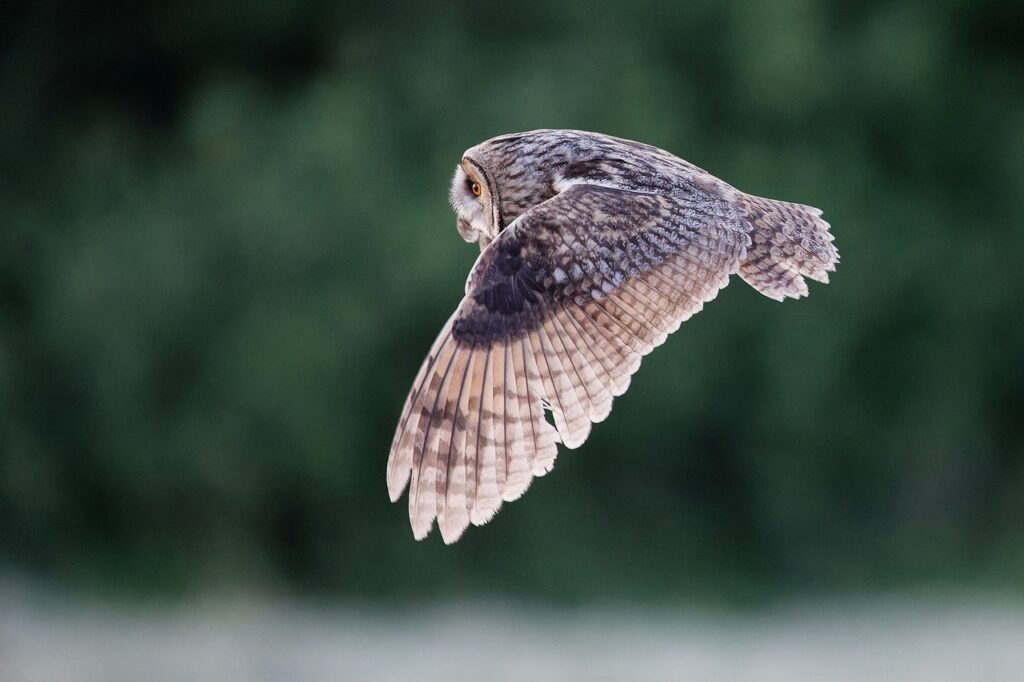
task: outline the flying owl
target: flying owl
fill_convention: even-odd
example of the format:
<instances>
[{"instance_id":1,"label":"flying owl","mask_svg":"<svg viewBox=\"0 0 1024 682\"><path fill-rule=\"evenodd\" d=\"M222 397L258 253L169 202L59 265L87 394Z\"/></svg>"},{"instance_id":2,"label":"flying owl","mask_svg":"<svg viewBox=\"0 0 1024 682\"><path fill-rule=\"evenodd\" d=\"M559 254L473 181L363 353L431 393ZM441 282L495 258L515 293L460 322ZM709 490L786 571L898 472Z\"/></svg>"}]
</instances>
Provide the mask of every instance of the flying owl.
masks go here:
<instances>
[{"instance_id":1,"label":"flying owl","mask_svg":"<svg viewBox=\"0 0 1024 682\"><path fill-rule=\"evenodd\" d=\"M806 277L826 284L839 259L828 224L815 207L750 196L676 156L647 144L589 132L565 130L540 130L495 137L466 151L456 169L450 192L459 234L468 242L478 242L482 251L468 275L464 299L444 326L417 375L404 406L388 458L387 483L392 502L409 486L409 516L415 538L425 538L436 519L445 544L455 542L470 524L486 524L504 502L520 498L533 478L552 470L559 444L576 449L611 411L613 399L626 391L644 356L711 300L734 273L767 297L778 300L808 295Z\"/></svg>"}]
</instances>

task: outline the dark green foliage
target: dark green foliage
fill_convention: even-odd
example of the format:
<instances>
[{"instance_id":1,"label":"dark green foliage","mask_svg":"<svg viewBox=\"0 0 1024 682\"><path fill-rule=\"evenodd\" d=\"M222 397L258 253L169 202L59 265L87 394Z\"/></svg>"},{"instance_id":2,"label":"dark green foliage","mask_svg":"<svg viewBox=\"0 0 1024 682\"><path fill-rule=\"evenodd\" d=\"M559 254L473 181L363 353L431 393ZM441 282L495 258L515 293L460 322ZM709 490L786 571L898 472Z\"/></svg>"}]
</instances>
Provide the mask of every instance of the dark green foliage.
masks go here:
<instances>
[{"instance_id":1,"label":"dark green foliage","mask_svg":"<svg viewBox=\"0 0 1024 682\"><path fill-rule=\"evenodd\" d=\"M935 579L1024 582L1024 309L1019 261L1024 250L1024 21L1019 2L588 3L562 3L452 4L434 14L417 3L377 2L363 9L320 2L172 3L150 6L45 1L10 10L0 40L0 563L68 584L143 591L203 590L218 586L319 589L347 595L424 596L497 590L570 599L607 595L659 596L705 590L743 596L769 589L849 589ZM609 420L516 503L452 548L412 542L404 507L388 504L383 472L394 424L419 362L457 301L477 247L460 242L445 194L461 150L495 134L539 127L590 129L661 145L752 193L820 206L833 227L843 260L829 287L813 284L810 299L778 305L736 281L647 361Z\"/></svg>"}]
</instances>

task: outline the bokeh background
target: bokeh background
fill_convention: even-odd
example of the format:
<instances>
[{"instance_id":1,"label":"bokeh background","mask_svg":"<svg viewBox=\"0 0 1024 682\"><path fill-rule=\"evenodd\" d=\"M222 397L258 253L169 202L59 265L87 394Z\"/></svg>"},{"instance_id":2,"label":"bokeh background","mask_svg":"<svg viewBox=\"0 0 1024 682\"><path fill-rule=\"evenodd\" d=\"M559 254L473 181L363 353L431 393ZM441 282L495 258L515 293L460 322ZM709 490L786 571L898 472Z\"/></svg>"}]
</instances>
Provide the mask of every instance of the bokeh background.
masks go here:
<instances>
[{"instance_id":1,"label":"bokeh background","mask_svg":"<svg viewBox=\"0 0 1024 682\"><path fill-rule=\"evenodd\" d=\"M652 607L762 613L777 604L836 599L875 599L860 625L894 593L982 594L1004 607L1024 644L1024 458L1024 302L1020 280L1024 227L1024 4L1010 1L782 2L471 3L272 1L131 3L44 0L7 6L0 31L0 570L5 579L8 665L38 672L29 623L62 623L82 605L147 622L136 610L271 596L289 614L313 604L362 605L346 622L372 618L384 638L391 610L472 602L482 623L513 602L570 614L619 603L641 625ZM832 224L843 261L830 286L813 285L809 299L776 305L737 280L652 356L583 448L561 454L555 471L454 547L411 540L405 507L388 503L383 471L396 419L419 362L460 296L477 248L459 240L445 193L461 151L491 135L540 127L593 129L666 147L748 192L820 206ZM476 631L448 612L456 638ZM243 610L224 630L250 621Z\"/></svg>"}]
</instances>

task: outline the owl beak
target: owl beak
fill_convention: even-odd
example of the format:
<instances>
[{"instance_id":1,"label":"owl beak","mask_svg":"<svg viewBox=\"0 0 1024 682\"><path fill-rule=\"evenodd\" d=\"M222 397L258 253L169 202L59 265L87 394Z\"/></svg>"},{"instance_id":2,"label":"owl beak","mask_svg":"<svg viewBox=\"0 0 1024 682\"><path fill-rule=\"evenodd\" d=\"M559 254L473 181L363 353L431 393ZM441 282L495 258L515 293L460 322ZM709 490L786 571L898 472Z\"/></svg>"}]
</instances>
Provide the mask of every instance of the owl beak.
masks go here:
<instances>
[{"instance_id":1,"label":"owl beak","mask_svg":"<svg viewBox=\"0 0 1024 682\"><path fill-rule=\"evenodd\" d=\"M471 243L477 240L477 230L466 220L460 216L457 219L457 230L461 237L467 242Z\"/></svg>"}]
</instances>

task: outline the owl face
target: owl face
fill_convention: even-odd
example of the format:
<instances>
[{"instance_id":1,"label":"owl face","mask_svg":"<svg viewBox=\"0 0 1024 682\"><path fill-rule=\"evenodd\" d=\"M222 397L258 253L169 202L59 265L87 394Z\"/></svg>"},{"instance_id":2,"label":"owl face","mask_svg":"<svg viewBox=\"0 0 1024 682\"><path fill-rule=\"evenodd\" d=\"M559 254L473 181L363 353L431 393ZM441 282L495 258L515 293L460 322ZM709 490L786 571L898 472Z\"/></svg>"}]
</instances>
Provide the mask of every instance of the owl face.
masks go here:
<instances>
[{"instance_id":1,"label":"owl face","mask_svg":"<svg viewBox=\"0 0 1024 682\"><path fill-rule=\"evenodd\" d=\"M464 157L455 171L450 192L450 200L457 215L457 230L466 242L479 242L482 250L496 237L499 231L492 189L488 182L488 176L481 165L468 157Z\"/></svg>"},{"instance_id":2,"label":"owl face","mask_svg":"<svg viewBox=\"0 0 1024 682\"><path fill-rule=\"evenodd\" d=\"M559 174L572 150L579 147L566 142L575 139L574 134L563 131L541 130L496 137L468 149L456 170L451 189L451 202L458 216L457 228L461 236L468 242L478 241L482 249L524 211L554 196Z\"/></svg>"}]
</instances>

